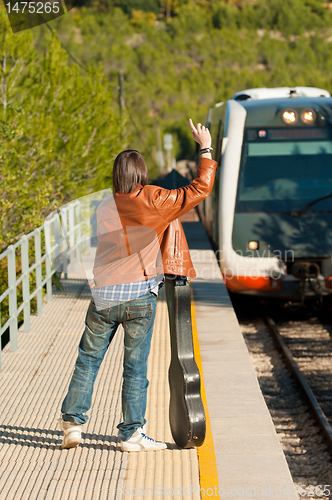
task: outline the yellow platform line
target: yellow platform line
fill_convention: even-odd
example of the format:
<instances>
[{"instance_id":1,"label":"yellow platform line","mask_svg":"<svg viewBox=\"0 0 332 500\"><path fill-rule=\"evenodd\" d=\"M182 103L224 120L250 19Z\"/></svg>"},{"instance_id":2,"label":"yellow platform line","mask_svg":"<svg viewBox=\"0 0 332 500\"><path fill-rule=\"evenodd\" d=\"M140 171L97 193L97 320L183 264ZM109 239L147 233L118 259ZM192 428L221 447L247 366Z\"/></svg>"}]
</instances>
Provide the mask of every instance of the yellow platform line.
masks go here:
<instances>
[{"instance_id":1,"label":"yellow platform line","mask_svg":"<svg viewBox=\"0 0 332 500\"><path fill-rule=\"evenodd\" d=\"M218 475L214 445L212 432L207 403L204 381L201 356L198 334L194 301L192 283L191 285L191 306L192 328L193 339L195 359L200 372L201 386L201 396L205 412L206 422L206 437L202 446L197 448L199 463L200 478L201 498L207 497L209 498L220 499Z\"/></svg>"}]
</instances>

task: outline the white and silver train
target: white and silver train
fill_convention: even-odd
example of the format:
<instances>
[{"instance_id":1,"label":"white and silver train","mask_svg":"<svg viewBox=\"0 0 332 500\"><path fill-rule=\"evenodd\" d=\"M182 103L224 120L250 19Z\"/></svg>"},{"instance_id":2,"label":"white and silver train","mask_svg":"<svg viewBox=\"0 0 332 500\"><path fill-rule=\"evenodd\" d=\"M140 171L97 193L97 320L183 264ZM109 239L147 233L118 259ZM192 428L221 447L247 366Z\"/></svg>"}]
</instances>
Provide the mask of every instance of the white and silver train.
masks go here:
<instances>
[{"instance_id":1,"label":"white and silver train","mask_svg":"<svg viewBox=\"0 0 332 500\"><path fill-rule=\"evenodd\" d=\"M332 98L326 90L304 87L250 89L235 94L231 100L217 104L209 110L207 124L212 134L213 158L219 163L213 193L199 206L200 216L217 249L223 275L228 289L233 292L302 301L307 297L332 295Z\"/></svg>"}]
</instances>

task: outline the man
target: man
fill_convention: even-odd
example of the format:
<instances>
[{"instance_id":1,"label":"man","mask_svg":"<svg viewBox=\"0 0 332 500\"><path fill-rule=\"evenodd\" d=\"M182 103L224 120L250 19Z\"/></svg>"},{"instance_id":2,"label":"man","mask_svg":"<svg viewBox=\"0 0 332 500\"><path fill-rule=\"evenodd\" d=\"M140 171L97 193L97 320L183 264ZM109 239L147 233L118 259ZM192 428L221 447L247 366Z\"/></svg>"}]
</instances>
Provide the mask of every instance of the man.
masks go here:
<instances>
[{"instance_id":1,"label":"man","mask_svg":"<svg viewBox=\"0 0 332 500\"><path fill-rule=\"evenodd\" d=\"M79 346L79 352L69 389L61 407L62 417L58 421L64 433L62 448L76 447L81 441L81 427L88 419L85 414L90 408L94 381L108 347L120 323L124 329L124 352L122 398L123 421L118 426L122 451L160 450L166 448L166 444L155 441L145 435L145 416L148 381L147 376L147 365L156 310L156 300L159 286L165 273L195 277L194 271L184 233L178 218L195 206L211 193L217 164L211 158L211 137L208 129L200 124L195 127L189 119L193 139L201 146L201 158L196 177L191 184L180 189L168 190L148 184L148 171L143 157L135 150L122 151L115 160L113 170L113 187L114 195L100 204L97 210L97 223L98 243L94 266L94 281L90 284L93 296L86 315L85 328Z\"/></svg>"}]
</instances>

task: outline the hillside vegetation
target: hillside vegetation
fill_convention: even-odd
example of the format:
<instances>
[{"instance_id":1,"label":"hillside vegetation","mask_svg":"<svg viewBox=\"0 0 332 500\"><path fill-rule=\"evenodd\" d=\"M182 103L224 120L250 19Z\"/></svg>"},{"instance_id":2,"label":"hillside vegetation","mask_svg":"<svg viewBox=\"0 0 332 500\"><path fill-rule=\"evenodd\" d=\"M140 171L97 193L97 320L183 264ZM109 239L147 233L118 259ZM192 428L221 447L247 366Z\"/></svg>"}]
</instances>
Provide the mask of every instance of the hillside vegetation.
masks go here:
<instances>
[{"instance_id":1,"label":"hillside vegetation","mask_svg":"<svg viewBox=\"0 0 332 500\"><path fill-rule=\"evenodd\" d=\"M34 45L34 34L30 30L14 35L10 30L5 11L1 7L0 12L0 212L1 221L0 251L14 241L22 234L27 233L43 223L44 217L60 205L87 193L103 188L106 182L111 187L112 160L121 145L120 134L120 123L113 110L111 90L102 70L98 67L90 68L88 73L82 75L77 65L68 65L68 57L55 36L47 39L44 54L38 54Z\"/></svg>"},{"instance_id":2,"label":"hillside vegetation","mask_svg":"<svg viewBox=\"0 0 332 500\"><path fill-rule=\"evenodd\" d=\"M176 140L176 155L178 159L193 157L194 146L187 124L188 117L198 120L205 120L208 108L215 103L225 100L241 89L264 86L316 86L332 90L332 5L318 0L253 0L249 1L201 0L88 0L83 7L77 8L54 23L63 42L84 65L102 64L113 88L114 109L118 109L118 72L124 72L124 98L128 115L125 133L129 135L130 145L142 151L148 157L150 168L154 166L159 133L173 133ZM38 43L41 47L48 31L43 26L38 37Z\"/></svg>"}]
</instances>

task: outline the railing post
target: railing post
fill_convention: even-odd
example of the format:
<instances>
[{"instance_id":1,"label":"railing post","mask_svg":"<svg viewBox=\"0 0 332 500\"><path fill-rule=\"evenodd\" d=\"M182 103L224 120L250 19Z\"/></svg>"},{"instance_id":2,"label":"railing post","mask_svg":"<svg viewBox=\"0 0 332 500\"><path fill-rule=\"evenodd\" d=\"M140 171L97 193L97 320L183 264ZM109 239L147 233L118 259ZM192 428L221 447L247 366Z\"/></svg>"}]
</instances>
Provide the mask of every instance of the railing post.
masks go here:
<instances>
[{"instance_id":1,"label":"railing post","mask_svg":"<svg viewBox=\"0 0 332 500\"><path fill-rule=\"evenodd\" d=\"M35 236L35 255L37 267L36 268L36 278L37 298L37 312L38 316L42 316L42 303L43 299L42 280L42 274L41 251L41 231L38 227Z\"/></svg>"},{"instance_id":2,"label":"railing post","mask_svg":"<svg viewBox=\"0 0 332 500\"><path fill-rule=\"evenodd\" d=\"M52 282L51 255L51 248L50 225L46 220L44 224L45 243L45 247L46 269L46 277L47 301L50 302L52 301Z\"/></svg>"},{"instance_id":3,"label":"railing post","mask_svg":"<svg viewBox=\"0 0 332 500\"><path fill-rule=\"evenodd\" d=\"M62 253L63 266L64 278L67 279L67 272L68 256L67 229L67 209L61 212L61 224L63 236L62 240L64 241L65 247Z\"/></svg>"},{"instance_id":4,"label":"railing post","mask_svg":"<svg viewBox=\"0 0 332 500\"><path fill-rule=\"evenodd\" d=\"M75 215L74 211L74 207L75 206L71 205L68 207L69 225L69 251L70 261L73 266L75 259L75 253L74 249L75 241L75 229L74 231L75 224L74 215Z\"/></svg>"},{"instance_id":5,"label":"railing post","mask_svg":"<svg viewBox=\"0 0 332 500\"><path fill-rule=\"evenodd\" d=\"M54 264L57 269L60 264L59 259L59 256L61 251L60 244L61 246L60 239L60 218L58 212L57 215L54 221L54 231L55 245L55 249ZM50 257L52 257L51 254Z\"/></svg>"},{"instance_id":6,"label":"railing post","mask_svg":"<svg viewBox=\"0 0 332 500\"><path fill-rule=\"evenodd\" d=\"M22 274L24 274L22 281L23 294L23 298L24 308L23 307L24 315L24 330L29 333L30 329L30 294L29 271L29 245L27 235L22 236L21 250L22 270Z\"/></svg>"},{"instance_id":7,"label":"railing post","mask_svg":"<svg viewBox=\"0 0 332 500\"><path fill-rule=\"evenodd\" d=\"M68 209L69 215L69 246L71 250L74 246L75 242L75 237L74 228L75 224L74 217L74 209L73 205L70 205Z\"/></svg>"},{"instance_id":8,"label":"railing post","mask_svg":"<svg viewBox=\"0 0 332 500\"><path fill-rule=\"evenodd\" d=\"M79 262L80 262L81 256L81 240L82 236L81 221L81 204L82 203L78 202L75 208L76 208L76 214L78 225L77 245L76 254L76 261Z\"/></svg>"},{"instance_id":9,"label":"railing post","mask_svg":"<svg viewBox=\"0 0 332 500\"><path fill-rule=\"evenodd\" d=\"M10 327L10 347L11 351L16 350L18 346L17 335L17 305L16 282L16 267L15 250L12 244L8 248L10 251L8 255L8 286L13 289L9 293L9 316L11 320Z\"/></svg>"}]
</instances>

